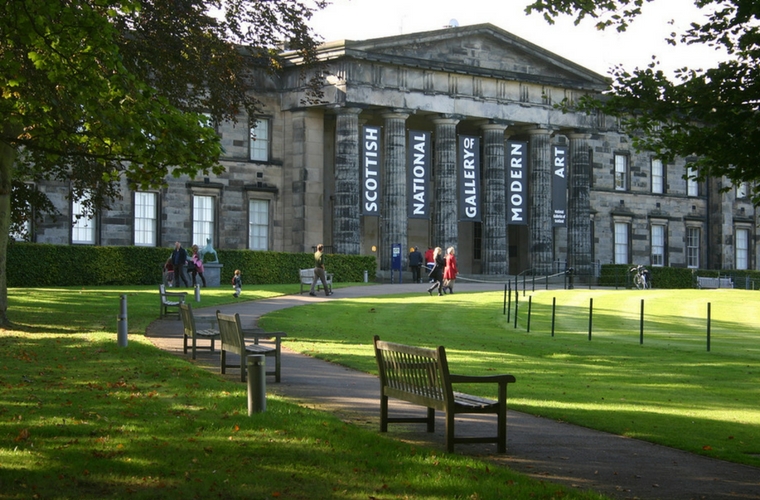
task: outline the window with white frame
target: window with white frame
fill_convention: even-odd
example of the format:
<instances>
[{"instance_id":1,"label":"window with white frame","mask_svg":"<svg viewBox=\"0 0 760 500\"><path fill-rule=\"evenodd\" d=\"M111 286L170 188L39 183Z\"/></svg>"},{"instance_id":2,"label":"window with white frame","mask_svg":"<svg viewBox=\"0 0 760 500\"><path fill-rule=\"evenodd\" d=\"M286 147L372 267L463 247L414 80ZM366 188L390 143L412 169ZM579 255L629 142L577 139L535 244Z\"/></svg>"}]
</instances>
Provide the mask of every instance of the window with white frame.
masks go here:
<instances>
[{"instance_id":1,"label":"window with white frame","mask_svg":"<svg viewBox=\"0 0 760 500\"><path fill-rule=\"evenodd\" d=\"M270 137L270 124L268 119L256 119L250 129L250 159L253 161L269 161Z\"/></svg>"},{"instance_id":2,"label":"window with white frame","mask_svg":"<svg viewBox=\"0 0 760 500\"><path fill-rule=\"evenodd\" d=\"M736 264L736 270L744 270L748 269L749 259L749 230L745 228L737 228L735 236Z\"/></svg>"},{"instance_id":3,"label":"window with white frame","mask_svg":"<svg viewBox=\"0 0 760 500\"><path fill-rule=\"evenodd\" d=\"M83 244L94 245L96 241L96 230L94 217L92 215L86 216L82 216L85 212L84 207L84 199L80 199L72 201L72 244Z\"/></svg>"},{"instance_id":4,"label":"window with white frame","mask_svg":"<svg viewBox=\"0 0 760 500\"><path fill-rule=\"evenodd\" d=\"M701 230L697 227L687 227L686 256L686 263L688 268L699 268L700 262L700 244Z\"/></svg>"},{"instance_id":5,"label":"window with white frame","mask_svg":"<svg viewBox=\"0 0 760 500\"><path fill-rule=\"evenodd\" d=\"M614 173L615 190L622 191L626 191L628 188L628 156L620 154L615 154L614 158L615 164L615 175Z\"/></svg>"},{"instance_id":6,"label":"window with white frame","mask_svg":"<svg viewBox=\"0 0 760 500\"><path fill-rule=\"evenodd\" d=\"M137 246L156 246L157 242L157 194L150 192L134 192L134 244Z\"/></svg>"},{"instance_id":7,"label":"window with white frame","mask_svg":"<svg viewBox=\"0 0 760 500\"><path fill-rule=\"evenodd\" d=\"M651 265L659 267L664 266L665 258L665 232L666 226L659 224L655 224L651 226Z\"/></svg>"},{"instance_id":8,"label":"window with white frame","mask_svg":"<svg viewBox=\"0 0 760 500\"><path fill-rule=\"evenodd\" d=\"M622 222L615 222L614 227L614 264L627 264L629 261L629 246L628 241L629 227L628 223Z\"/></svg>"},{"instance_id":9,"label":"window with white frame","mask_svg":"<svg viewBox=\"0 0 760 500\"><path fill-rule=\"evenodd\" d=\"M652 194L664 194L664 173L662 160L654 158L651 161L651 170Z\"/></svg>"},{"instance_id":10,"label":"window with white frame","mask_svg":"<svg viewBox=\"0 0 760 500\"><path fill-rule=\"evenodd\" d=\"M698 182L696 178L697 174L697 170L691 167L688 167L687 172L687 196L690 196L694 197L699 195L699 186Z\"/></svg>"},{"instance_id":11,"label":"window with white frame","mask_svg":"<svg viewBox=\"0 0 760 500\"><path fill-rule=\"evenodd\" d=\"M200 246L204 246L209 238L213 242L213 238L215 223L215 199L213 196L201 195L193 195L193 227L192 244L196 244Z\"/></svg>"},{"instance_id":12,"label":"window with white frame","mask_svg":"<svg viewBox=\"0 0 760 500\"><path fill-rule=\"evenodd\" d=\"M249 249L254 250L269 250L269 201L253 199L249 201Z\"/></svg>"}]
</instances>

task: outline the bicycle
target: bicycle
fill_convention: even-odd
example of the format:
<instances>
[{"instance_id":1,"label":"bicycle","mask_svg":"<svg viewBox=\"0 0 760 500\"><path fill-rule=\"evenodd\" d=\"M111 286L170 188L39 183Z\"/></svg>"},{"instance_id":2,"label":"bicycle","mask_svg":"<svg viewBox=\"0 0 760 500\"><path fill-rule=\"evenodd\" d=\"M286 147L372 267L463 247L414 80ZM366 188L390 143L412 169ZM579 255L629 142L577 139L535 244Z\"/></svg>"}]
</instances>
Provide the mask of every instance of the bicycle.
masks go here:
<instances>
[{"instance_id":1,"label":"bicycle","mask_svg":"<svg viewBox=\"0 0 760 500\"><path fill-rule=\"evenodd\" d=\"M634 272L636 273L633 278L633 282L637 289L650 289L651 287L650 272L642 265L631 267L630 272Z\"/></svg>"}]
</instances>

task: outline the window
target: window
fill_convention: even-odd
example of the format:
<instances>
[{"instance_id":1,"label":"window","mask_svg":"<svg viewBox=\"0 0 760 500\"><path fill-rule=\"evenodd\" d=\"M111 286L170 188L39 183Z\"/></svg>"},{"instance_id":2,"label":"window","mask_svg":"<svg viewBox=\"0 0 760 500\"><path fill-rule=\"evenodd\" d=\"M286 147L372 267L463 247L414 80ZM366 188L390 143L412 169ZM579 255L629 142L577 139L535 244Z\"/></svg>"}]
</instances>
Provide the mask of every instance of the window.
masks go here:
<instances>
[{"instance_id":1,"label":"window","mask_svg":"<svg viewBox=\"0 0 760 500\"><path fill-rule=\"evenodd\" d=\"M744 270L748 269L749 255L749 230L741 228L736 230L735 240L736 242L736 270Z\"/></svg>"},{"instance_id":2,"label":"window","mask_svg":"<svg viewBox=\"0 0 760 500\"><path fill-rule=\"evenodd\" d=\"M628 157L624 155L616 154L614 158L615 164L615 175L614 173L615 190L624 191L628 190L627 176L628 178Z\"/></svg>"},{"instance_id":3,"label":"window","mask_svg":"<svg viewBox=\"0 0 760 500\"><path fill-rule=\"evenodd\" d=\"M85 244L94 245L96 240L95 221L93 216L82 216L84 213L84 199L72 201L72 244Z\"/></svg>"},{"instance_id":4,"label":"window","mask_svg":"<svg viewBox=\"0 0 760 500\"><path fill-rule=\"evenodd\" d=\"M214 203L215 200L213 196L207 196L195 195L193 198L193 229L192 242L200 246L204 246L208 240L213 240L215 216Z\"/></svg>"},{"instance_id":5,"label":"window","mask_svg":"<svg viewBox=\"0 0 760 500\"><path fill-rule=\"evenodd\" d=\"M250 130L250 159L253 161L269 161L270 132L269 121L268 119L256 119Z\"/></svg>"},{"instance_id":6,"label":"window","mask_svg":"<svg viewBox=\"0 0 760 500\"><path fill-rule=\"evenodd\" d=\"M664 176L663 165L662 160L658 159L652 159L651 164L651 171L652 193L655 194L664 194Z\"/></svg>"},{"instance_id":7,"label":"window","mask_svg":"<svg viewBox=\"0 0 760 500\"><path fill-rule=\"evenodd\" d=\"M157 194L148 192L134 192L134 244L137 246L156 246L157 242Z\"/></svg>"},{"instance_id":8,"label":"window","mask_svg":"<svg viewBox=\"0 0 760 500\"><path fill-rule=\"evenodd\" d=\"M666 226L662 225L652 225L651 230L651 265L660 267L664 266L665 248L665 232Z\"/></svg>"},{"instance_id":9,"label":"window","mask_svg":"<svg viewBox=\"0 0 760 500\"><path fill-rule=\"evenodd\" d=\"M699 263L700 247L700 228L694 227L689 227L687 230L687 234L686 263L688 268L699 268L700 262Z\"/></svg>"},{"instance_id":10,"label":"window","mask_svg":"<svg viewBox=\"0 0 760 500\"><path fill-rule=\"evenodd\" d=\"M696 178L697 174L696 168L688 167L687 172L687 196L699 196L699 185Z\"/></svg>"},{"instance_id":11,"label":"window","mask_svg":"<svg viewBox=\"0 0 760 500\"><path fill-rule=\"evenodd\" d=\"M629 256L628 247L628 236L629 224L622 222L615 222L614 229L614 252L615 264L627 264L629 261L628 254Z\"/></svg>"},{"instance_id":12,"label":"window","mask_svg":"<svg viewBox=\"0 0 760 500\"><path fill-rule=\"evenodd\" d=\"M736 198L738 199L745 198L749 197L750 194L749 189L749 183L747 182L740 182L740 183L736 185Z\"/></svg>"},{"instance_id":13,"label":"window","mask_svg":"<svg viewBox=\"0 0 760 500\"><path fill-rule=\"evenodd\" d=\"M249 200L249 249L254 250L269 250L269 201L265 200Z\"/></svg>"}]
</instances>

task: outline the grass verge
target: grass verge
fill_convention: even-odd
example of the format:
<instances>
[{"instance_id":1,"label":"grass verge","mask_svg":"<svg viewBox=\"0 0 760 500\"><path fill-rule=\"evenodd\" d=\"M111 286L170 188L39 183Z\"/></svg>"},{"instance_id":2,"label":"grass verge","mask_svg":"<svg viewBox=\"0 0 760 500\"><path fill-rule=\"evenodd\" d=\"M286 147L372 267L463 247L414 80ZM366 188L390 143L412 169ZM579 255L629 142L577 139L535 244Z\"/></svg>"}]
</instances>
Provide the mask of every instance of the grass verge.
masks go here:
<instances>
[{"instance_id":1,"label":"grass verge","mask_svg":"<svg viewBox=\"0 0 760 500\"><path fill-rule=\"evenodd\" d=\"M115 336L119 295L128 294L130 334L144 327L158 315L158 293L151 288L117 290L104 287L94 290L75 289L11 290L9 296L11 316L19 327L0 331L0 498L227 498L231 499L314 498L356 499L527 498L595 499L602 496L537 481L475 459L412 446L343 422L326 413L308 409L278 398L269 398L266 413L247 416L246 385L229 381L158 349L141 335L131 334L127 349L116 346ZM228 290L204 290L201 306L210 306L233 301ZM262 287L261 295L284 293L272 287Z\"/></svg>"},{"instance_id":2,"label":"grass verge","mask_svg":"<svg viewBox=\"0 0 760 500\"><path fill-rule=\"evenodd\" d=\"M760 335L757 330L760 314L757 308L748 306L757 300L757 292L734 290L651 290L643 291L576 290L537 292L530 297L531 327L528 333L528 299L521 296L516 329L513 309L509 323L503 313L503 293L463 293L431 298L424 294L339 300L270 313L259 321L267 329L288 331L288 347L363 371L377 373L371 342L375 333L385 340L431 347L444 344L453 372L473 374L512 373L518 382L510 386L509 407L518 410L686 450L694 453L760 467ZM711 308L711 350L707 351L707 305ZM644 335L642 344L640 315L644 300ZM477 394L483 388L462 386L463 391ZM589 341L589 312L593 304L592 335Z\"/></svg>"}]
</instances>

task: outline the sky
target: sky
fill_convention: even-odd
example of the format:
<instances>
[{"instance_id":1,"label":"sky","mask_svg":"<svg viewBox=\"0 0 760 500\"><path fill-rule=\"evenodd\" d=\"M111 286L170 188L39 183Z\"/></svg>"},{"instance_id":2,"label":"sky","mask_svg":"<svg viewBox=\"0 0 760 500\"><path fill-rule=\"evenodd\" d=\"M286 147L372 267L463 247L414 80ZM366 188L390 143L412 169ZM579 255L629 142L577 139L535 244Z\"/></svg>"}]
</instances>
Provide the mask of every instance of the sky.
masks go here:
<instances>
[{"instance_id":1,"label":"sky","mask_svg":"<svg viewBox=\"0 0 760 500\"><path fill-rule=\"evenodd\" d=\"M653 55L657 55L662 69L669 75L678 67L703 68L716 64L720 56L713 50L706 46L679 47L675 48L666 44L663 39L673 31L681 34L693 20L701 21L703 14L693 4L694 0L658 0L645 6L644 14L624 33L617 33L613 28L600 32L595 29L593 20L586 20L576 26L571 17L563 16L550 26L537 12L527 16L523 10L532 0L333 0L327 8L315 14L310 24L317 34L327 41L346 39L361 40L440 29L451 24L453 19L459 26L489 23L602 75L609 76L609 69L619 63L628 69L648 66Z\"/></svg>"}]
</instances>

